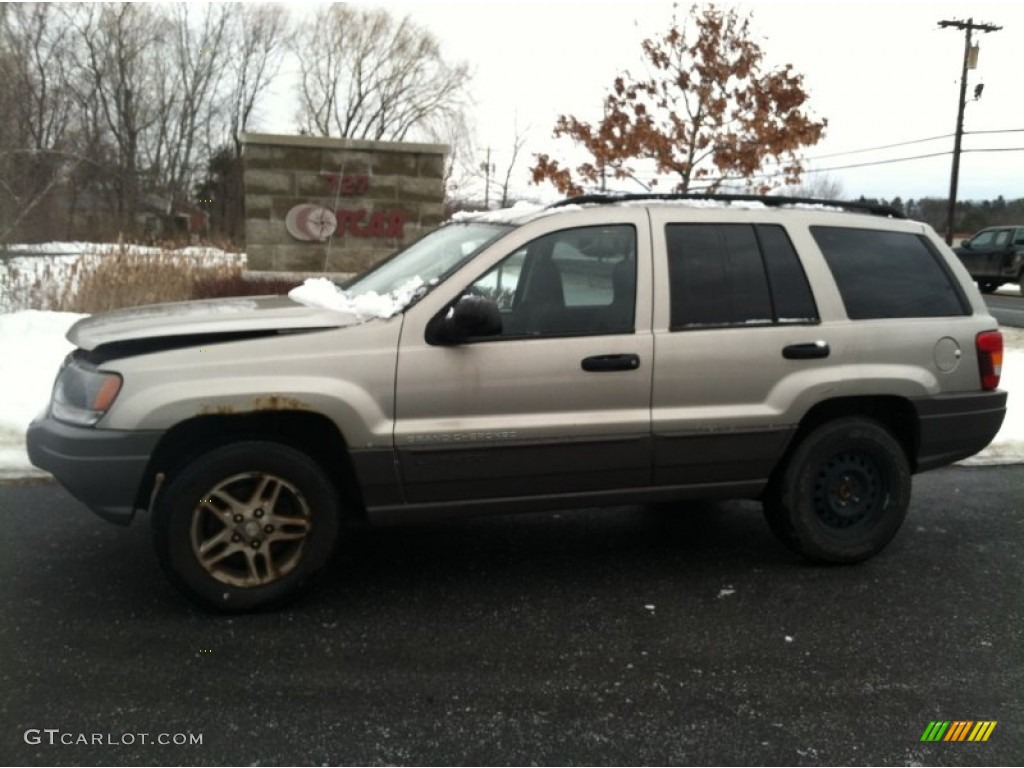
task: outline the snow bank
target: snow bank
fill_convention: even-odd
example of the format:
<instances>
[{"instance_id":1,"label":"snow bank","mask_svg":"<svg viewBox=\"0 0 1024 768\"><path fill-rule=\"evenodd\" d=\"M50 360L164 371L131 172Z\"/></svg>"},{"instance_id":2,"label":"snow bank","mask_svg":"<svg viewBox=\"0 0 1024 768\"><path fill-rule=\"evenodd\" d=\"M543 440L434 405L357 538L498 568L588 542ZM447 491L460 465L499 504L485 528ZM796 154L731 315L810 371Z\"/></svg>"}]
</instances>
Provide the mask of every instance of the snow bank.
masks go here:
<instances>
[{"instance_id":1,"label":"snow bank","mask_svg":"<svg viewBox=\"0 0 1024 768\"><path fill-rule=\"evenodd\" d=\"M389 294L381 295L371 291L353 295L348 293L326 278L309 278L301 285L291 290L288 295L292 300L308 306L329 309L354 314L363 319L381 318L387 319L400 312L415 299L426 285L417 276Z\"/></svg>"},{"instance_id":2,"label":"snow bank","mask_svg":"<svg viewBox=\"0 0 1024 768\"><path fill-rule=\"evenodd\" d=\"M44 312L31 310L8 314L0 314L0 379L3 383L4 396L0 401L0 479L15 477L42 476L48 474L31 467L25 449L25 432L32 419L45 408L49 400L53 382L62 360L74 347L63 337L70 326L85 315L70 313Z\"/></svg>"},{"instance_id":3,"label":"snow bank","mask_svg":"<svg viewBox=\"0 0 1024 768\"><path fill-rule=\"evenodd\" d=\"M169 250L158 247L129 244L52 241L38 244L15 244L0 246L0 255L12 258L26 257L35 258L42 256L76 256L85 254L98 255L107 255L116 254L122 251L132 255L145 256L153 256L170 253L176 256L228 262L245 261L247 254L227 252L219 248L204 246L189 246L174 250Z\"/></svg>"}]
</instances>

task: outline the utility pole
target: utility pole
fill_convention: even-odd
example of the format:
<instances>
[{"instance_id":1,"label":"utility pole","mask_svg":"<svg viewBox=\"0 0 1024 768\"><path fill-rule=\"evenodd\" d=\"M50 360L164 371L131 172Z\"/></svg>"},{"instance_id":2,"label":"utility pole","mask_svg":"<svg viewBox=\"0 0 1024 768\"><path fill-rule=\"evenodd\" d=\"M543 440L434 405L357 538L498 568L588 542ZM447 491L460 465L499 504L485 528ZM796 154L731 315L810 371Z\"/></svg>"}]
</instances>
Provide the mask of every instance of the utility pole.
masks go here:
<instances>
[{"instance_id":1,"label":"utility pole","mask_svg":"<svg viewBox=\"0 0 1024 768\"><path fill-rule=\"evenodd\" d=\"M486 161L480 165L481 170L485 172L485 209L489 210L489 196L490 178L495 169L491 162L491 148L487 146Z\"/></svg>"},{"instance_id":2,"label":"utility pole","mask_svg":"<svg viewBox=\"0 0 1024 768\"><path fill-rule=\"evenodd\" d=\"M952 246L955 209L957 197L960 158L966 96L968 70L970 66L972 49L971 44L973 30L988 32L1000 31L1003 27L987 24L975 24L972 17L965 22L958 20L943 20L938 22L939 26L943 28L953 27L965 31L965 40L963 64L959 95L958 112L955 135L946 227L946 243Z\"/></svg>"}]
</instances>

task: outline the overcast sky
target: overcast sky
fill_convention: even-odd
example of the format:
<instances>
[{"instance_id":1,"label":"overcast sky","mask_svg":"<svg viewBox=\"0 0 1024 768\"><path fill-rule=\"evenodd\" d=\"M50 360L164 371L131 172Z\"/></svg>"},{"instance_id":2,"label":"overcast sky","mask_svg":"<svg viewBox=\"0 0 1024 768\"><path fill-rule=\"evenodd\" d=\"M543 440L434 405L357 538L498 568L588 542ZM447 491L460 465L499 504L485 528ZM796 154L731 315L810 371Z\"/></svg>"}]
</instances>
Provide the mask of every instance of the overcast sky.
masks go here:
<instances>
[{"instance_id":1,"label":"overcast sky","mask_svg":"<svg viewBox=\"0 0 1024 768\"><path fill-rule=\"evenodd\" d=\"M941 3L917 2L780 2L761 0L734 6L742 12L753 11L753 33L761 42L769 66L790 63L805 77L812 113L829 121L825 139L805 152L812 168L830 168L933 153L947 153L952 149L964 40L963 31L938 28L940 19L967 19L1004 27L1001 31L976 36L981 47L978 68L969 73L969 99L977 83L986 85L981 100L967 102L965 131L1017 131L964 137L964 149L1024 147L1024 64L1024 1ZM467 60L475 71L472 88L477 136L482 147L490 146L500 170L513 141L513 123L528 129L527 154L565 147L549 138L559 113L593 121L600 115L602 100L614 77L624 70L643 71L639 41L666 29L672 15L671 2L581 2L521 0L515 3L477 2L361 3L389 8L396 15L408 14L440 38L447 58ZM829 172L848 197L943 197L948 195L951 157L947 154L934 158ZM961 163L960 199L1024 198L1024 151L964 153ZM947 138L890 149L827 157L822 156L941 136ZM294 125L282 115L266 127L291 132ZM525 162L517 174L525 181Z\"/></svg>"}]
</instances>

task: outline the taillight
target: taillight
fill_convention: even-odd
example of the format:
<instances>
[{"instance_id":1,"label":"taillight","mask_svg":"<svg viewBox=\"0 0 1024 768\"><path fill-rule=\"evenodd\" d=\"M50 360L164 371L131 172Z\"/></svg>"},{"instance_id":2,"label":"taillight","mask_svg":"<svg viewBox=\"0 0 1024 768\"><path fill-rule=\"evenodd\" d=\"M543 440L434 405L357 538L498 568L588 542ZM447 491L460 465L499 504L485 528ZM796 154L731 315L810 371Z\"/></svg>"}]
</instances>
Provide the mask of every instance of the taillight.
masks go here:
<instances>
[{"instance_id":1,"label":"taillight","mask_svg":"<svg viewBox=\"0 0 1024 768\"><path fill-rule=\"evenodd\" d=\"M995 390L999 384L1003 359L1003 340L1001 332L997 331L980 332L976 338L976 344L982 389L987 390Z\"/></svg>"}]
</instances>

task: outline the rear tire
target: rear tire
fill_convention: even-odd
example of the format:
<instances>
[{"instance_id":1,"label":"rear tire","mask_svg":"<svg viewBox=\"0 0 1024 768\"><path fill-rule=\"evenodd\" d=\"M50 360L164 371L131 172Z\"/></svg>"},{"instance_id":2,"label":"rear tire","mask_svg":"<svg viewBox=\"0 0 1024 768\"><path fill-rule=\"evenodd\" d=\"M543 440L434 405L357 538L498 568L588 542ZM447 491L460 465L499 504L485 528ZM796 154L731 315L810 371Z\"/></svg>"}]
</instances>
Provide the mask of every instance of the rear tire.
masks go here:
<instances>
[{"instance_id":1,"label":"rear tire","mask_svg":"<svg viewBox=\"0 0 1024 768\"><path fill-rule=\"evenodd\" d=\"M984 294L990 294L995 292L1001 285L1001 283L993 281L986 281L978 280L979 291Z\"/></svg>"},{"instance_id":2,"label":"rear tire","mask_svg":"<svg viewBox=\"0 0 1024 768\"><path fill-rule=\"evenodd\" d=\"M232 613L269 608L290 601L308 589L332 557L338 535L340 507L334 486L317 463L307 455L286 445L264 441L245 441L217 448L196 458L171 480L155 505L153 519L154 541L160 563L171 582L187 597L202 606Z\"/></svg>"},{"instance_id":3,"label":"rear tire","mask_svg":"<svg viewBox=\"0 0 1024 768\"><path fill-rule=\"evenodd\" d=\"M855 563L869 558L883 549L893 538L905 519L910 497L911 479L908 461L902 447L887 429L877 422L862 417L846 417L821 425L808 434L796 449L779 478L771 485L764 499L764 510L770 528L785 544L812 560L835 563Z\"/></svg>"}]
</instances>

